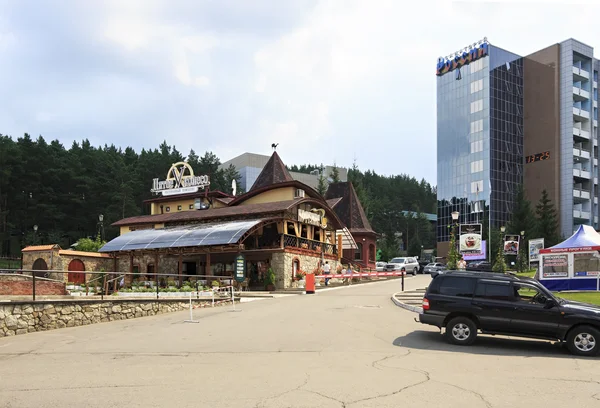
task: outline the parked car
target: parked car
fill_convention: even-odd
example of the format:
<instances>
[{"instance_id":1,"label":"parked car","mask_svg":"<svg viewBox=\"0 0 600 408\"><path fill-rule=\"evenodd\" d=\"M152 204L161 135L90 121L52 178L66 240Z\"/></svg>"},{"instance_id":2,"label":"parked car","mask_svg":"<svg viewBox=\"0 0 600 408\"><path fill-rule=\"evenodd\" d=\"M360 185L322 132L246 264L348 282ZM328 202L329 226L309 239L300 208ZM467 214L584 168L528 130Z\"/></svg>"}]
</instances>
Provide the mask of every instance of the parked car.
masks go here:
<instances>
[{"instance_id":1,"label":"parked car","mask_svg":"<svg viewBox=\"0 0 600 408\"><path fill-rule=\"evenodd\" d=\"M424 324L432 325L445 330L444 336L451 343L459 345L469 345L474 342L479 331L483 334L496 334L564 341L568 349L574 354L585 356L592 356L598 354L600 347L600 307L594 305L566 300L555 296L537 281L530 278L522 278L511 275L494 273L465 271L447 271L430 282L423 299L423 311L419 316L419 321Z\"/></svg>"},{"instance_id":2,"label":"parked car","mask_svg":"<svg viewBox=\"0 0 600 408\"><path fill-rule=\"evenodd\" d=\"M446 266L443 264L441 263L437 263L433 262L435 263L430 263L425 266L424 269L424 273L432 274L433 273L442 270L446 269Z\"/></svg>"},{"instance_id":3,"label":"parked car","mask_svg":"<svg viewBox=\"0 0 600 408\"><path fill-rule=\"evenodd\" d=\"M481 271L492 272L492 264L488 262L484 261L476 261L478 262L473 262L468 264L466 268L467 270L474 271Z\"/></svg>"},{"instance_id":4,"label":"parked car","mask_svg":"<svg viewBox=\"0 0 600 408\"><path fill-rule=\"evenodd\" d=\"M382 272L386 270L386 262L376 262L376 271L378 272Z\"/></svg>"},{"instance_id":5,"label":"parked car","mask_svg":"<svg viewBox=\"0 0 600 408\"><path fill-rule=\"evenodd\" d=\"M417 260L413 257L398 257L393 259L387 263L386 267L386 271L404 271L408 274L410 273L414 275L418 274L419 266Z\"/></svg>"}]
</instances>

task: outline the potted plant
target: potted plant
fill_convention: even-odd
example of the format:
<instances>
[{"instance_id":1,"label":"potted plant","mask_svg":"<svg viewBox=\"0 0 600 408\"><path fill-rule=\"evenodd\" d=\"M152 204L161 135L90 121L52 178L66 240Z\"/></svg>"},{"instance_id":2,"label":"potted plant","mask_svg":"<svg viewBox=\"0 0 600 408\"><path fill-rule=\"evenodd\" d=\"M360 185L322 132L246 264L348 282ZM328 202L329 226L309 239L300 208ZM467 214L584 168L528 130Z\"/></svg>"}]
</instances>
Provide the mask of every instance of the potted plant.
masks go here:
<instances>
[{"instance_id":1,"label":"potted plant","mask_svg":"<svg viewBox=\"0 0 600 408\"><path fill-rule=\"evenodd\" d=\"M275 289L275 282L276 276L271 267L270 266L266 273L264 280L265 288L268 291L274 291Z\"/></svg>"}]
</instances>

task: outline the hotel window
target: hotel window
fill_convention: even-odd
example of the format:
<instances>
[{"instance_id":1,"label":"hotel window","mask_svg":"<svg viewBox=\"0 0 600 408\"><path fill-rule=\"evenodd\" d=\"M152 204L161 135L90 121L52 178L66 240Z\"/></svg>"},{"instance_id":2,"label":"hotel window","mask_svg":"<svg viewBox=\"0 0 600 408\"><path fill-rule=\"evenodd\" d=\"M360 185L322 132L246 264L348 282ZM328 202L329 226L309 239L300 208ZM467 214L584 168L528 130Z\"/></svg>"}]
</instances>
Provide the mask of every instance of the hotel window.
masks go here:
<instances>
[{"instance_id":1,"label":"hotel window","mask_svg":"<svg viewBox=\"0 0 600 408\"><path fill-rule=\"evenodd\" d=\"M479 140L477 141L471 142L471 153L475 153L483 151L483 140Z\"/></svg>"},{"instance_id":2,"label":"hotel window","mask_svg":"<svg viewBox=\"0 0 600 408\"><path fill-rule=\"evenodd\" d=\"M178 205L177 209L179 210L177 211L181 211L182 209L182 205Z\"/></svg>"},{"instance_id":3,"label":"hotel window","mask_svg":"<svg viewBox=\"0 0 600 408\"><path fill-rule=\"evenodd\" d=\"M475 194L484 192L483 191L483 180L478 180L480 181L471 182L471 193Z\"/></svg>"},{"instance_id":4,"label":"hotel window","mask_svg":"<svg viewBox=\"0 0 600 408\"><path fill-rule=\"evenodd\" d=\"M475 173L483 171L483 160L479 160L477 161L471 162L471 173Z\"/></svg>"},{"instance_id":5,"label":"hotel window","mask_svg":"<svg viewBox=\"0 0 600 408\"><path fill-rule=\"evenodd\" d=\"M475 133L479 132L483 130L483 120L481 119L476 121L471 122L471 133Z\"/></svg>"},{"instance_id":6,"label":"hotel window","mask_svg":"<svg viewBox=\"0 0 600 408\"><path fill-rule=\"evenodd\" d=\"M363 244L359 242L358 244L357 242L357 247L355 250L354 256L354 260L362 260L362 258Z\"/></svg>"},{"instance_id":7,"label":"hotel window","mask_svg":"<svg viewBox=\"0 0 600 408\"><path fill-rule=\"evenodd\" d=\"M483 99L479 99L479 100L472 102L471 103L471 113L475 113L480 111L483 110Z\"/></svg>"},{"instance_id":8,"label":"hotel window","mask_svg":"<svg viewBox=\"0 0 600 408\"><path fill-rule=\"evenodd\" d=\"M471 82L470 87L471 85L471 93L475 93L480 91L483 90L483 79L481 79Z\"/></svg>"},{"instance_id":9,"label":"hotel window","mask_svg":"<svg viewBox=\"0 0 600 408\"><path fill-rule=\"evenodd\" d=\"M170 212L170 208L168 205L166 208L166 212Z\"/></svg>"},{"instance_id":10,"label":"hotel window","mask_svg":"<svg viewBox=\"0 0 600 408\"><path fill-rule=\"evenodd\" d=\"M483 59L480 59L476 61L471 63L470 66L470 72L473 73L477 72L483 69Z\"/></svg>"}]
</instances>

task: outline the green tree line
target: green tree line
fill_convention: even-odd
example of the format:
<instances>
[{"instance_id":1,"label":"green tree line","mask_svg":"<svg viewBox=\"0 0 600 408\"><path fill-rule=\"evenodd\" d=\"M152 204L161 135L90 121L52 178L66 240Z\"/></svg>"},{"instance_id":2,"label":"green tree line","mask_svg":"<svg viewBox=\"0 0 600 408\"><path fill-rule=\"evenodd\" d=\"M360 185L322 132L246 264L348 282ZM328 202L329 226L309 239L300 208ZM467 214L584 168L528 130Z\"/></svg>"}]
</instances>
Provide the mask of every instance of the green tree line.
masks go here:
<instances>
[{"instance_id":1,"label":"green tree line","mask_svg":"<svg viewBox=\"0 0 600 408\"><path fill-rule=\"evenodd\" d=\"M95 147L87 140L75 142L67 149L57 139L49 143L41 136L35 139L27 134L17 140L0 134L0 256L20 256L20 250L24 245L55 243L68 246L81 238L90 237L95 238L99 230L99 214L103 215L105 237L109 239L117 235L118 231L109 224L126 217L144 214L143 201L152 197L150 190L154 177L164 179L168 170L173 163L187 159L196 174L209 174L211 182L211 189L231 193L231 183L233 179L239 180L239 174L234 167L219 169L220 159L210 151L199 157L192 149L186 157L174 147L164 142L156 149L143 149L138 153L131 147L122 149L113 145Z\"/></svg>"}]
</instances>

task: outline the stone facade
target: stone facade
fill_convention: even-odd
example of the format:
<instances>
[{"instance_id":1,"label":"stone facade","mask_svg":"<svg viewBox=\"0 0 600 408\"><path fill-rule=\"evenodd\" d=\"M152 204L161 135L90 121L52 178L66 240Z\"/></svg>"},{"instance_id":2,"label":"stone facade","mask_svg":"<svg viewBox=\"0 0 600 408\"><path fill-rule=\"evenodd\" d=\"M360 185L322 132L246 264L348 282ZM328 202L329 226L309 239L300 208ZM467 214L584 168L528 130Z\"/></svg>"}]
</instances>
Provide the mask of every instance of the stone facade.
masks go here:
<instances>
[{"instance_id":1,"label":"stone facade","mask_svg":"<svg viewBox=\"0 0 600 408\"><path fill-rule=\"evenodd\" d=\"M158 274L173 274L173 277L168 278L175 280L179 272L178 257L176 256L168 256L161 253L158 257ZM154 266L156 272L156 256L152 254L136 254L133 258L133 265L138 267L139 274L140 278L146 277L150 280L155 280L153 275L146 276L149 264ZM131 260L129 255L117 255L117 272L130 272L130 266ZM129 274L126 278L126 282L131 283L134 277Z\"/></svg>"},{"instance_id":2,"label":"stone facade","mask_svg":"<svg viewBox=\"0 0 600 408\"><path fill-rule=\"evenodd\" d=\"M0 274L0 295L16 295L31 296L33 292L33 279L31 276L15 274ZM65 285L64 283L52 281L42 278L36 278L36 295L67 295Z\"/></svg>"},{"instance_id":3,"label":"stone facade","mask_svg":"<svg viewBox=\"0 0 600 408\"><path fill-rule=\"evenodd\" d=\"M45 262L48 270L55 271L63 271L67 272L69 269L69 264L74 260L80 260L84 265L85 272L98 271L112 271L114 268L114 259L108 255L103 255L96 253L89 253L59 249L57 244L53 249L34 251L23 251L23 269L32 269L36 260L41 259ZM58 273L54 272L47 275L51 279L68 282L68 273ZM85 281L90 279L88 274Z\"/></svg>"},{"instance_id":4,"label":"stone facade","mask_svg":"<svg viewBox=\"0 0 600 408\"><path fill-rule=\"evenodd\" d=\"M287 289L292 287L293 277L293 263L295 259L299 262L300 270L306 273L311 273L320 266L321 261L321 257L306 253L309 251L295 250L288 250L287 248L285 252L277 253L273 253L271 261L271 265L276 276L276 289ZM338 263L337 258L328 256L324 258L331 266L331 273L335 273Z\"/></svg>"},{"instance_id":5,"label":"stone facade","mask_svg":"<svg viewBox=\"0 0 600 408\"><path fill-rule=\"evenodd\" d=\"M0 337L22 334L31 332L86 325L96 323L122 320L178 311L189 309L189 300L142 300L134 301L128 300L124 301L115 299L102 301L62 301L26 302L12 302L8 304L0 304ZM194 308L203 307L212 307L212 302L205 300L194 300ZM231 300L219 300L214 303L219 306L231 304Z\"/></svg>"}]
</instances>

